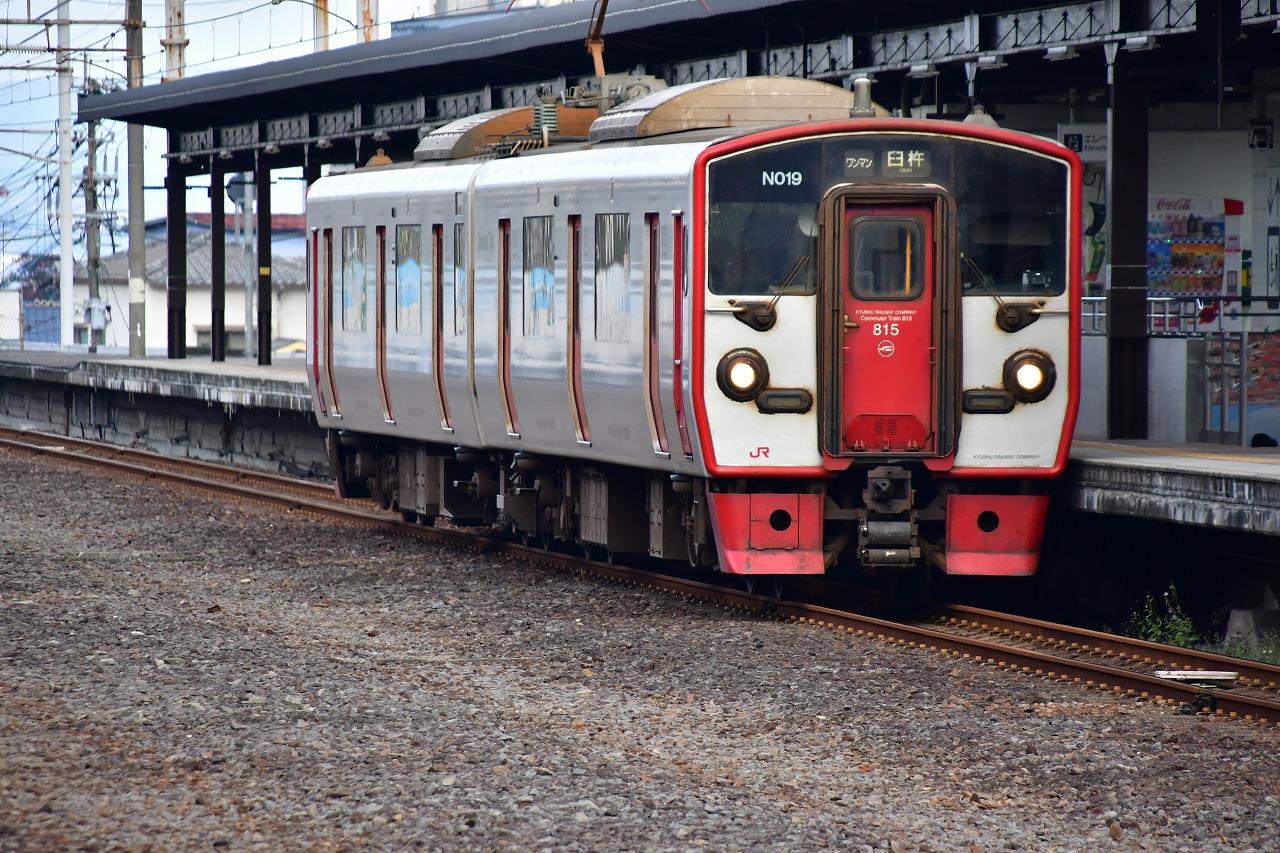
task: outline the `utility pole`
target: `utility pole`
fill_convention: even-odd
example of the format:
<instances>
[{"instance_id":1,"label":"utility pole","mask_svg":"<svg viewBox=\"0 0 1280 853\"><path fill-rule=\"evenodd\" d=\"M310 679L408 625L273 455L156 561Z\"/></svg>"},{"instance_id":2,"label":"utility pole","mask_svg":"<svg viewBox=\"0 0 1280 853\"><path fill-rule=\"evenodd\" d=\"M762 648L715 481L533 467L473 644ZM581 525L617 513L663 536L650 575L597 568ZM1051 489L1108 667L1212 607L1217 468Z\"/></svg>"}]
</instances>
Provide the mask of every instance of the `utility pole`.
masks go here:
<instances>
[{"instance_id":1,"label":"utility pole","mask_svg":"<svg viewBox=\"0 0 1280 853\"><path fill-rule=\"evenodd\" d=\"M182 79L185 75L185 47L190 43L185 34L184 15L184 0L166 0L166 23L165 36L160 40L166 51L166 69L161 82Z\"/></svg>"},{"instance_id":2,"label":"utility pole","mask_svg":"<svg viewBox=\"0 0 1280 853\"><path fill-rule=\"evenodd\" d=\"M246 174L244 186L244 251L246 256L244 287L244 321L245 355L252 358L257 357L257 342L255 317L256 307L257 262L256 251L254 206L256 173L251 172Z\"/></svg>"},{"instance_id":3,"label":"utility pole","mask_svg":"<svg viewBox=\"0 0 1280 853\"><path fill-rule=\"evenodd\" d=\"M378 5L377 0L359 0L359 7L360 15L359 19L362 41L366 43L372 42L377 39Z\"/></svg>"},{"instance_id":4,"label":"utility pole","mask_svg":"<svg viewBox=\"0 0 1280 853\"><path fill-rule=\"evenodd\" d=\"M56 62L58 81L58 152L59 178L58 213L60 244L60 278L59 282L60 314L60 346L65 348L72 344L74 332L73 312L74 290L73 286L74 264L72 252L72 171L71 95L72 69L69 53L70 43L70 15L69 0L60 0L57 7L57 43Z\"/></svg>"},{"instance_id":5,"label":"utility pole","mask_svg":"<svg viewBox=\"0 0 1280 853\"><path fill-rule=\"evenodd\" d=\"M135 358L145 357L146 347L145 216L144 201L143 129L140 124L130 123L127 129L128 186L127 193L128 215L129 321L129 355ZM132 89L142 86L142 0L127 0L126 51L128 88Z\"/></svg>"},{"instance_id":6,"label":"utility pole","mask_svg":"<svg viewBox=\"0 0 1280 853\"><path fill-rule=\"evenodd\" d=\"M313 45L313 50L329 51L329 19L328 0L317 0L313 7L313 23L316 40Z\"/></svg>"},{"instance_id":7,"label":"utility pole","mask_svg":"<svg viewBox=\"0 0 1280 853\"><path fill-rule=\"evenodd\" d=\"M83 184L86 230L86 260L89 298L88 305L88 349L92 353L97 351L96 327L101 306L99 288L100 248L100 221L98 217L95 164L97 149L97 121L89 121L87 136L87 158Z\"/></svg>"}]
</instances>

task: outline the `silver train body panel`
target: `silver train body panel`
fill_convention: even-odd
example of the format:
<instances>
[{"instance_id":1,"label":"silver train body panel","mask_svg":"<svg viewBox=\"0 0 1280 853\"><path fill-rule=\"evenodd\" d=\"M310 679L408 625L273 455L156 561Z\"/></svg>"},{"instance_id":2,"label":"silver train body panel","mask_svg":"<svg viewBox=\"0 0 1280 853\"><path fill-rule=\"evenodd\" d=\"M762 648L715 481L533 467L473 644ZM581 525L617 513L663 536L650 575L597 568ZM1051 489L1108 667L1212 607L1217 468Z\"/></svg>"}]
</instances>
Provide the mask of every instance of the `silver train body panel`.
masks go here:
<instances>
[{"instance_id":1,"label":"silver train body panel","mask_svg":"<svg viewBox=\"0 0 1280 853\"><path fill-rule=\"evenodd\" d=\"M314 184L308 195L307 211L310 234L332 229L334 270L327 276L324 241L320 241L319 280L323 285L320 299L333 299L333 324L315 335L316 351L323 353L325 334L332 334L332 386L340 417L333 417L333 400L326 415L317 415L322 426L378 434L479 446L480 438L471 403L468 338L465 312L456 325L453 317L455 269L460 270L457 287L465 298L470 267L467 211L471 184L479 164L464 164L425 169L380 170L329 177ZM443 226L444 317L437 321L434 301L423 300L420 333L402 334L389 322L386 337L387 382L395 423L386 420L376 370L376 324L372 316L376 305L376 228L411 224L421 226L425 245L435 225ZM439 326L442 331L445 398L451 410L451 429L444 426L433 373L432 330ZM365 263L357 283L344 283L343 276L348 273L344 229L363 229ZM389 269L384 285L386 303L394 305L395 271ZM452 235L460 225L466 250L459 261ZM433 290L431 255L422 282L424 293ZM363 323L345 323L347 310L359 314L363 306ZM363 295L352 308L344 298L347 293Z\"/></svg>"},{"instance_id":2,"label":"silver train body panel","mask_svg":"<svg viewBox=\"0 0 1280 853\"><path fill-rule=\"evenodd\" d=\"M537 453L705 476L693 414L692 381L686 371L683 393L691 458L684 454L674 408L673 373L676 221L683 223L682 363L691 364L692 163L707 143L696 143L573 151L475 163L366 170L319 180L308 193L308 225L313 236L332 228L334 274L326 279L324 236L317 236L319 300L333 299L332 384L339 406L316 411L320 426L415 440ZM385 375L392 420L387 419L377 372L376 296L377 228L384 227L389 246L398 226L419 225L422 233L422 331L406 335L387 322ZM575 428L569 313L571 217L578 217L581 408L590 441L583 441ZM364 323L342 323L359 312L341 275L360 276L344 263L344 229L364 229ZM614 217L604 224L626 257L610 267L611 309L597 303L597 217ZM552 267L534 297L529 265L537 247L526 245L526 227L544 235L549 224ZM324 360L325 311L321 307L312 318L316 371L308 375L327 398ZM432 330L439 328L443 344L445 396L451 429L445 429L433 371ZM387 248L384 304L395 306L395 265ZM509 330L509 384L503 382L502 310ZM438 263L443 317L435 318L434 274ZM650 243L657 236L657 275L651 274ZM657 366L656 390L650 393L649 364ZM659 431L666 437L666 451L658 446ZM507 281L505 306L499 284Z\"/></svg>"}]
</instances>

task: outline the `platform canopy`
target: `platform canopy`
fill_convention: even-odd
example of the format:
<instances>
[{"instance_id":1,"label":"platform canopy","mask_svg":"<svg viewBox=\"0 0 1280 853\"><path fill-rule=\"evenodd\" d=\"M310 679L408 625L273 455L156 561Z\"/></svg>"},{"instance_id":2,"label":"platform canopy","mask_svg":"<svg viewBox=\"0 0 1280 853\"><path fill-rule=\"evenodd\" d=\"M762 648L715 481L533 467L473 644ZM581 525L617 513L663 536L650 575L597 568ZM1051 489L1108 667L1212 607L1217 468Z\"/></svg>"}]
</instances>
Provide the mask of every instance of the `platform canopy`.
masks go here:
<instances>
[{"instance_id":1,"label":"platform canopy","mask_svg":"<svg viewBox=\"0 0 1280 853\"><path fill-rule=\"evenodd\" d=\"M856 74L873 76L876 100L892 109L918 102L963 104L974 85L988 101L1074 98L1083 104L1106 89L1106 45L1142 59L1156 100L1248 101L1251 75L1260 68L1280 67L1275 0L1167 0L1111 0L1038 7L1028 2L977 2L961 10L950 2L895 3L817 0L613 0L604 27L606 65L611 73L647 73L672 85L751 75L814 78L847 86ZM594 3L575 2L458 18L429 18L392 27L397 34L379 41L129 90L80 97L79 120L117 119L171 130L170 155L191 172L207 171L210 158L221 157L229 170L266 156L277 166L361 160L380 146L397 159L410 157L421 132L479 112L525 106L589 79L593 69L584 44Z\"/></svg>"},{"instance_id":2,"label":"platform canopy","mask_svg":"<svg viewBox=\"0 0 1280 853\"><path fill-rule=\"evenodd\" d=\"M80 98L79 121L115 119L170 129L182 129L277 114L303 103L312 112L426 95L468 95L482 90L591 74L591 62L583 45L594 3L574 2L481 16L462 16L457 24L444 17L438 25L376 41L253 66L189 77L181 80ZM810 0L615 0L608 7L605 60L611 70L730 49L768 37L770 29L785 27L791 40L802 34L792 22L796 15L814 17L817 7L825 8L826 29L835 33L850 26L852 6L833 12L831 5Z\"/></svg>"}]
</instances>

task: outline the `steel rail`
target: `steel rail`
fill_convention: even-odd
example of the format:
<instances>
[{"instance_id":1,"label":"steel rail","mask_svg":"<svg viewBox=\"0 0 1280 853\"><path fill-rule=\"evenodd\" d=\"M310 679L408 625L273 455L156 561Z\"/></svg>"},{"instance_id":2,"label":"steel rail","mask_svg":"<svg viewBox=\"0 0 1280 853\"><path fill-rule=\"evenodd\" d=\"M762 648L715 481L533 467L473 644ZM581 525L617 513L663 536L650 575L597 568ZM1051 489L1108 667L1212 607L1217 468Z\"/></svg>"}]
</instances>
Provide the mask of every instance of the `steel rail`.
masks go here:
<instances>
[{"instance_id":1,"label":"steel rail","mask_svg":"<svg viewBox=\"0 0 1280 853\"><path fill-rule=\"evenodd\" d=\"M199 476L15 439L0 437L0 446L74 462L82 462L123 471L146 478L166 480L198 488L338 518L376 528L473 551L506 553L567 571L595 576L628 585L654 588L752 614L843 631L859 636L945 654L1034 676L1070 682L1136 698L1189 705L1203 712L1269 724L1280 722L1280 702L1265 698L1202 688L1088 660L1070 658L916 624L897 622L808 603L780 600L728 587L551 552L467 531L414 524L379 510L265 490L223 479L205 479ZM992 614L1007 619L1012 626L1018 619L1008 614ZM1240 662L1228 657L1234 667Z\"/></svg>"},{"instance_id":2,"label":"steel rail","mask_svg":"<svg viewBox=\"0 0 1280 853\"><path fill-rule=\"evenodd\" d=\"M816 605L781 602L777 606L778 615L828 627L839 628L912 647L941 652L1034 675L1078 683L1138 698L1182 703L1221 715L1272 724L1280 721L1280 701L1213 688L1204 688L1094 661L1062 656L982 638L967 636L916 624L894 622L860 614L834 610Z\"/></svg>"},{"instance_id":3,"label":"steel rail","mask_svg":"<svg viewBox=\"0 0 1280 853\"><path fill-rule=\"evenodd\" d=\"M213 476L243 481L252 480L270 483L289 488L312 493L318 496L335 494L331 484L311 481L267 471L261 471L204 460L168 456L151 451L83 438L43 432L0 427L0 437L20 443L38 441L79 447L94 453L103 453L126 459L130 459L142 464L168 465L204 471Z\"/></svg>"},{"instance_id":4,"label":"steel rail","mask_svg":"<svg viewBox=\"0 0 1280 853\"><path fill-rule=\"evenodd\" d=\"M1028 641L1057 646L1092 654L1122 656L1139 663L1171 669L1229 670L1239 673L1239 680L1252 687L1269 690L1280 690L1280 666L1203 651L1121 636L1032 618L967 606L947 604L936 607L939 621L961 628L971 627Z\"/></svg>"}]
</instances>

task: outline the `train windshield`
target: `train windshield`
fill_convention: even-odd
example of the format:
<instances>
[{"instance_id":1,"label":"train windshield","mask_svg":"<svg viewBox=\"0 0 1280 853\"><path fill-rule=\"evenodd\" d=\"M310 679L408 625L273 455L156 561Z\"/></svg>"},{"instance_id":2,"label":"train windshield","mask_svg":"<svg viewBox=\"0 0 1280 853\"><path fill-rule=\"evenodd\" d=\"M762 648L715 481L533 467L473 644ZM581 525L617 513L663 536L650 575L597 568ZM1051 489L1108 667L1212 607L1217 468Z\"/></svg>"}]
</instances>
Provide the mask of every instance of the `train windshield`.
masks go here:
<instances>
[{"instance_id":1,"label":"train windshield","mask_svg":"<svg viewBox=\"0 0 1280 853\"><path fill-rule=\"evenodd\" d=\"M808 202L725 201L711 205L708 220L709 242L709 281L711 292L719 294L766 295L775 293L786 283L786 293L814 293L816 277L817 258L817 204ZM789 274L806 257L798 272L788 280Z\"/></svg>"},{"instance_id":2,"label":"train windshield","mask_svg":"<svg viewBox=\"0 0 1280 853\"><path fill-rule=\"evenodd\" d=\"M1065 162L1004 144L946 136L944 132L936 134L865 133L804 139L738 152L711 162L708 172L706 273L709 290L718 295L747 296L775 294L801 257L809 258L785 289L787 293L814 293L820 266L818 210L825 192L834 186L849 185L880 193L895 185L934 185L944 188L956 202L958 250L968 261L961 266L962 294L1050 296L1064 293L1068 279L1068 170Z\"/></svg>"},{"instance_id":3,"label":"train windshield","mask_svg":"<svg viewBox=\"0 0 1280 853\"><path fill-rule=\"evenodd\" d=\"M968 170L963 182L964 196L957 194L958 235L961 253L974 263L962 265L963 294L1054 295L1063 293L1066 285L1067 218L1064 167L1049 159L1026 154L1011 155L1008 150L986 145L965 158ZM977 276L979 270L986 281Z\"/></svg>"}]
</instances>

